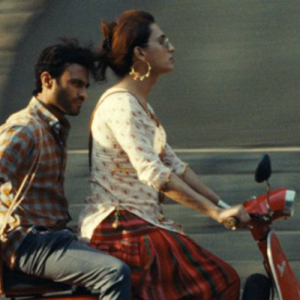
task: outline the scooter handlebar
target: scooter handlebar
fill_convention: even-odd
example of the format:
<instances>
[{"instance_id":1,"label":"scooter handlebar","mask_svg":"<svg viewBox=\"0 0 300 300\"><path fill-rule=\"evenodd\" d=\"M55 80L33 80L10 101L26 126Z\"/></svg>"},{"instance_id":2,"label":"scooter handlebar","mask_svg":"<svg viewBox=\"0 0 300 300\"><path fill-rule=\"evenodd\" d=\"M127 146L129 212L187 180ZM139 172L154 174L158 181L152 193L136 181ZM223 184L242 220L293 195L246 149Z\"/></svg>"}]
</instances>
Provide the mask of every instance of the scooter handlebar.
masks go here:
<instances>
[{"instance_id":1,"label":"scooter handlebar","mask_svg":"<svg viewBox=\"0 0 300 300\"><path fill-rule=\"evenodd\" d=\"M240 222L238 218L234 217L230 217L224 221L223 224L226 228L233 230L237 230L236 229Z\"/></svg>"}]
</instances>

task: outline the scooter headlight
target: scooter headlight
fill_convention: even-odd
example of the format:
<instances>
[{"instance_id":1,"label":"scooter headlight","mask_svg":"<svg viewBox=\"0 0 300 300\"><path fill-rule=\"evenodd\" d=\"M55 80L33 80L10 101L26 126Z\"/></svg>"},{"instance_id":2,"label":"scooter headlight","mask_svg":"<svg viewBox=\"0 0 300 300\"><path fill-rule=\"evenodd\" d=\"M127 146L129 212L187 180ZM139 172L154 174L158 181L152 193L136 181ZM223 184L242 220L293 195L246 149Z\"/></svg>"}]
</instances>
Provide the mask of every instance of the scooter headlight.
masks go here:
<instances>
[{"instance_id":1,"label":"scooter headlight","mask_svg":"<svg viewBox=\"0 0 300 300\"><path fill-rule=\"evenodd\" d=\"M284 215L287 216L293 216L294 212L294 202L296 194L296 192L292 190L287 190L286 193L285 198L285 202Z\"/></svg>"}]
</instances>

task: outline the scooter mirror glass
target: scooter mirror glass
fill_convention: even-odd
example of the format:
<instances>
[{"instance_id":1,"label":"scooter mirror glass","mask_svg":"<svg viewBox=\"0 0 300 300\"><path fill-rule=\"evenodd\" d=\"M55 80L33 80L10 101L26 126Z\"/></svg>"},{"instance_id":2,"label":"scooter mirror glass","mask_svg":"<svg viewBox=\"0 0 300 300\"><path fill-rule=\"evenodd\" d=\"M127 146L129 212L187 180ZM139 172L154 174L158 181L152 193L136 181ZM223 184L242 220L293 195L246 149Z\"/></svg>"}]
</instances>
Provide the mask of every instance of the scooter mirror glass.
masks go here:
<instances>
[{"instance_id":1,"label":"scooter mirror glass","mask_svg":"<svg viewBox=\"0 0 300 300\"><path fill-rule=\"evenodd\" d=\"M271 175L272 172L271 167L271 163L270 158L268 154L263 154L260 160L256 170L255 173L255 181L259 183L260 183L269 179Z\"/></svg>"}]
</instances>

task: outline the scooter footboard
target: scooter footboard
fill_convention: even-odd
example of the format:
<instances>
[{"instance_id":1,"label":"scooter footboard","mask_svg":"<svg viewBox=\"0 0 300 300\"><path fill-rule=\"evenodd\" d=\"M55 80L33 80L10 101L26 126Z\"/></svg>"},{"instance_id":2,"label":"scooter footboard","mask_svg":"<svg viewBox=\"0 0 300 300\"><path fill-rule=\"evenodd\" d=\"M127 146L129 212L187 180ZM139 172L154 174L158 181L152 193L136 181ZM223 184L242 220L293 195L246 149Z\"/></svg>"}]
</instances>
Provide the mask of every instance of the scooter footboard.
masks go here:
<instances>
[{"instance_id":1,"label":"scooter footboard","mask_svg":"<svg viewBox=\"0 0 300 300\"><path fill-rule=\"evenodd\" d=\"M300 290L298 282L296 277L292 270L284 252L277 236L274 230L269 232L267 240L267 254L271 270L271 275L273 278L278 294L279 300L300 300Z\"/></svg>"}]
</instances>

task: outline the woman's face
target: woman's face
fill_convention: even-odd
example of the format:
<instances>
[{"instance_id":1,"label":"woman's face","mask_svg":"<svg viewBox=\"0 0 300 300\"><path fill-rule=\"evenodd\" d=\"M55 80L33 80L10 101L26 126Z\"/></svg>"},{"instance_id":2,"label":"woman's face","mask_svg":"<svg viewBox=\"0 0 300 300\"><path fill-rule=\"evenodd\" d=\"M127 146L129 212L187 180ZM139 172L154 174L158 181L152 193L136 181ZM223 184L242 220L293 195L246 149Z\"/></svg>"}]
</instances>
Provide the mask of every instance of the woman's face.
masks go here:
<instances>
[{"instance_id":1,"label":"woman's face","mask_svg":"<svg viewBox=\"0 0 300 300\"><path fill-rule=\"evenodd\" d=\"M146 61L150 64L152 69L151 74L159 75L170 72L174 69L174 51L175 49L161 29L160 29L158 25L154 23L150 26L151 32L149 39L144 49L145 51L145 57Z\"/></svg>"}]
</instances>

